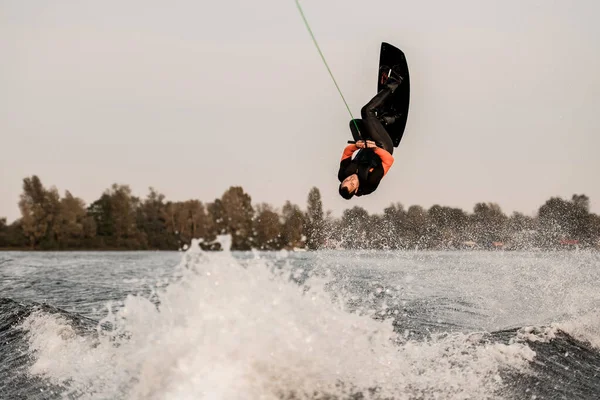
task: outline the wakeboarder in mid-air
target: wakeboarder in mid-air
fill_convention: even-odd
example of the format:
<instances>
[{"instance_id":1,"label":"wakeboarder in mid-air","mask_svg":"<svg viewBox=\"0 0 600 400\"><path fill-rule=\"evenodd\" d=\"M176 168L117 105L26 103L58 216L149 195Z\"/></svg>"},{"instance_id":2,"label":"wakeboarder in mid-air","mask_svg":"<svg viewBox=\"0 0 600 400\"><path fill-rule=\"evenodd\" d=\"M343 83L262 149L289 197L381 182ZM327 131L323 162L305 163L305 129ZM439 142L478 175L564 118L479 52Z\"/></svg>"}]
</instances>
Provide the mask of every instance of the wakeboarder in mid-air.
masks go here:
<instances>
[{"instance_id":1,"label":"wakeboarder in mid-air","mask_svg":"<svg viewBox=\"0 0 600 400\"><path fill-rule=\"evenodd\" d=\"M300 4L299 0L295 0L298 10L309 33L351 117L350 127L354 141L344 149L338 175L340 183L339 192L344 199L351 199L354 195L360 196L369 194L376 190L382 178L386 175L394 161L393 153L394 147L398 147L404 133L407 120L410 94L410 84L408 67L405 55L401 50L388 43L382 42L381 47L379 65L377 94L361 110L361 119L354 119L351 111L316 39Z\"/></svg>"},{"instance_id":2,"label":"wakeboarder in mid-air","mask_svg":"<svg viewBox=\"0 0 600 400\"><path fill-rule=\"evenodd\" d=\"M375 191L383 177L387 174L394 161L393 153L394 147L398 146L403 135L407 119L409 98L409 84L408 69L404 53L393 46L382 42L378 83L378 92L361 110L361 119L351 120L350 126L354 140L344 149L338 174L338 178L341 183L339 187L339 194L346 199L351 199L354 195L358 196L367 195Z\"/></svg>"},{"instance_id":3,"label":"wakeboarder in mid-air","mask_svg":"<svg viewBox=\"0 0 600 400\"><path fill-rule=\"evenodd\" d=\"M381 180L387 173L394 161L393 154L394 147L391 139L383 124L392 124L395 120L396 116L383 116L378 118L378 109L382 109L386 105L386 101L392 96L399 85L398 80L390 83L362 108L361 113L363 125L361 136L357 141L346 146L343 152L338 174L338 178L341 183L339 187L339 194L346 199L350 199L355 195L360 196L370 194L376 190ZM356 156L352 157L357 150Z\"/></svg>"}]
</instances>

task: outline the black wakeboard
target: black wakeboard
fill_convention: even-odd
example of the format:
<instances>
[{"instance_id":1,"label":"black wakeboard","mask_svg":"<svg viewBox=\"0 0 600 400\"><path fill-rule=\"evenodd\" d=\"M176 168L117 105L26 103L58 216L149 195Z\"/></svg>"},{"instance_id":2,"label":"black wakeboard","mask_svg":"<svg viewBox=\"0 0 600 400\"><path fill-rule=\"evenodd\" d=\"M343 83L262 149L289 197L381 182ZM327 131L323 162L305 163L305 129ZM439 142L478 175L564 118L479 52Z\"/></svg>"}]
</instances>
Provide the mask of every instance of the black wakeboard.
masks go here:
<instances>
[{"instance_id":1,"label":"black wakeboard","mask_svg":"<svg viewBox=\"0 0 600 400\"><path fill-rule=\"evenodd\" d=\"M394 147L398 147L404 133L408 116L410 96L410 82L408 66L404 53L399 49L390 44L383 42L381 46L378 76L378 81L377 92L381 91L387 82L389 75L392 80L399 76L402 78L402 82L394 93L387 106L378 116L395 116L396 118L393 123L384 126L392 139Z\"/></svg>"},{"instance_id":2,"label":"black wakeboard","mask_svg":"<svg viewBox=\"0 0 600 400\"><path fill-rule=\"evenodd\" d=\"M410 95L410 81L408 67L405 55L401 50L387 43L383 42L381 46L378 76L378 81L377 92L381 91L388 82L388 78L391 76L390 82L401 78L401 83L394 93L392 98L388 101L386 107L378 113L378 117L388 116L395 117L395 121L390 124L384 124L385 128L392 140L394 147L398 147L404 133L408 115ZM362 119L350 120L350 127L354 141L363 140L361 133L364 127Z\"/></svg>"}]
</instances>

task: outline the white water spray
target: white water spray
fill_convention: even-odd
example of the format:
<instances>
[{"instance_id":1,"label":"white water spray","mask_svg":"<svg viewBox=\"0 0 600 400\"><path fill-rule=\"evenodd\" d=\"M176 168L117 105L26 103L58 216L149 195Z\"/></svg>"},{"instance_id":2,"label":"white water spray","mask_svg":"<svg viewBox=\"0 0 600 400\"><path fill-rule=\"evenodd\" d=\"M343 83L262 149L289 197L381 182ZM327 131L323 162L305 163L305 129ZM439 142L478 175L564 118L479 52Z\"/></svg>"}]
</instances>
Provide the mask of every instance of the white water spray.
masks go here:
<instances>
[{"instance_id":1,"label":"white water spray","mask_svg":"<svg viewBox=\"0 0 600 400\"><path fill-rule=\"evenodd\" d=\"M109 313L103 321L115 326L111 332L100 330L97 338L77 336L64 318L39 312L31 315L22 325L28 332L30 349L36 360L30 372L70 389L65 393L76 393L90 399L243 399L322 398L327 394L347 398L351 393L362 392L366 398L382 398L409 399L417 397L453 399L480 398L496 398L495 391L502 386L501 368L524 370L535 355L525 344L486 344L466 334L449 335L426 341L408 341L394 332L390 321L383 322L345 310L342 304L334 303L325 288L326 280L313 276L302 287L289 279L290 268L277 269L269 262L259 257L242 263L229 252L203 253L195 243L185 252L173 282L158 293L159 307L143 296L128 296L121 310Z\"/></svg>"}]
</instances>

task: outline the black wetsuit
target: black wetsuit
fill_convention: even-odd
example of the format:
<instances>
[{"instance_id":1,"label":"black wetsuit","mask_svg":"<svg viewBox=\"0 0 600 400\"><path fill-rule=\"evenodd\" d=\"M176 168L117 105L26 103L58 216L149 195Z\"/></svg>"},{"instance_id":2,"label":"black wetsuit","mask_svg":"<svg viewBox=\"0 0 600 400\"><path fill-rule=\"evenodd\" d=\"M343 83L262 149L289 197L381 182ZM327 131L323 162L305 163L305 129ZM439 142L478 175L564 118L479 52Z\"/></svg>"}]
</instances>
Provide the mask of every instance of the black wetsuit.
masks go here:
<instances>
[{"instance_id":1,"label":"black wetsuit","mask_svg":"<svg viewBox=\"0 0 600 400\"><path fill-rule=\"evenodd\" d=\"M355 195L358 196L369 194L376 190L381 180L385 174L381 159L372 149L361 149L354 158L350 157L341 161L338 176L340 182L352 174L357 174L359 179L359 187ZM381 107L393 92L389 87L382 90L361 109L361 115L364 125L363 140L372 140L379 144L391 155L394 149L392 140L376 114L377 108Z\"/></svg>"},{"instance_id":2,"label":"black wetsuit","mask_svg":"<svg viewBox=\"0 0 600 400\"><path fill-rule=\"evenodd\" d=\"M341 161L338 176L340 183L347 177L353 174L358 174L359 180L359 187L355 194L357 196L366 195L371 193L376 190L380 182L384 175L384 171L381 160L372 149L361 149L353 160L352 156Z\"/></svg>"}]
</instances>

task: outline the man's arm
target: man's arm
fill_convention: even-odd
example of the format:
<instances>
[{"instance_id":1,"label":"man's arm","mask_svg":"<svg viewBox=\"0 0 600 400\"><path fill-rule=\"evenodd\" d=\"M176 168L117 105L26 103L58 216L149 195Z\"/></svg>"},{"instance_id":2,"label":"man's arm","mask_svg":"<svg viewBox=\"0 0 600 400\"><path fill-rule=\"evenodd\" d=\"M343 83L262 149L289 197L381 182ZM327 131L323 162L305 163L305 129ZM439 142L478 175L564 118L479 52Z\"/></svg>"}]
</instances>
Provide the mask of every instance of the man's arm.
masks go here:
<instances>
[{"instance_id":1,"label":"man's arm","mask_svg":"<svg viewBox=\"0 0 600 400\"><path fill-rule=\"evenodd\" d=\"M382 177L386 174L394 162L394 158L389 152L384 149L377 147L375 149L374 147L374 152L379 156L382 162L383 170L383 175Z\"/></svg>"},{"instance_id":2,"label":"man's arm","mask_svg":"<svg viewBox=\"0 0 600 400\"><path fill-rule=\"evenodd\" d=\"M343 152L341 160L343 161L347 159L352 157L353 153L357 150L357 148L356 144L349 144L349 145L345 147Z\"/></svg>"},{"instance_id":3,"label":"man's arm","mask_svg":"<svg viewBox=\"0 0 600 400\"><path fill-rule=\"evenodd\" d=\"M348 158L342 159L338 173L338 179L341 183L347 176L346 175L346 169L348 166L352 161L352 160L349 156Z\"/></svg>"},{"instance_id":4,"label":"man's arm","mask_svg":"<svg viewBox=\"0 0 600 400\"><path fill-rule=\"evenodd\" d=\"M368 175L367 180L363 186L364 186L362 190L363 194L369 194L376 190L381 180L385 174L382 166L377 166L370 171Z\"/></svg>"}]
</instances>

